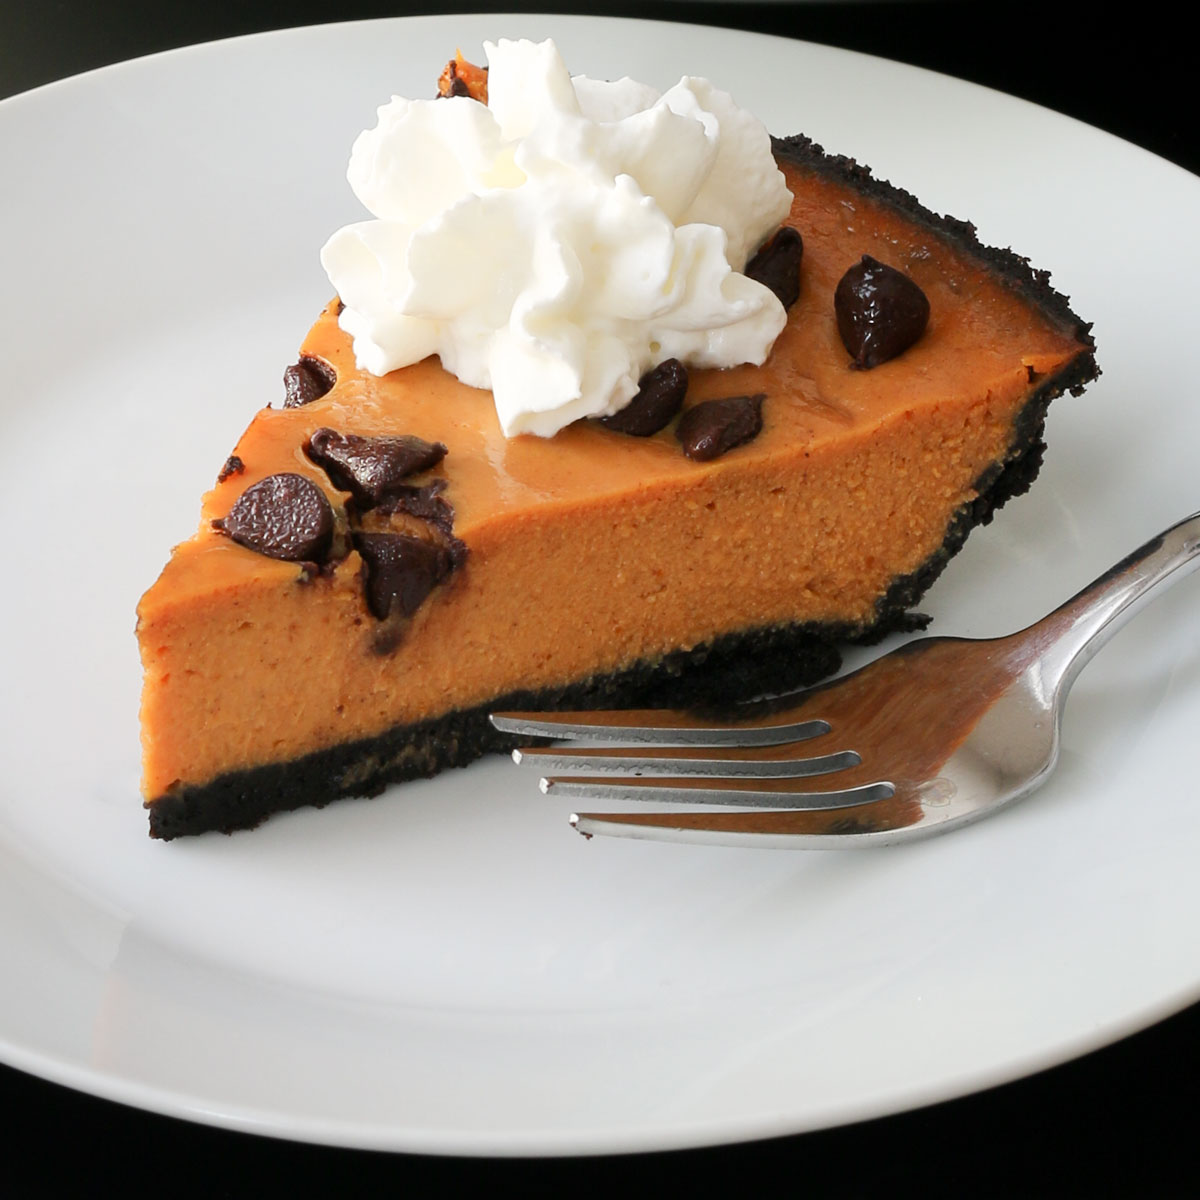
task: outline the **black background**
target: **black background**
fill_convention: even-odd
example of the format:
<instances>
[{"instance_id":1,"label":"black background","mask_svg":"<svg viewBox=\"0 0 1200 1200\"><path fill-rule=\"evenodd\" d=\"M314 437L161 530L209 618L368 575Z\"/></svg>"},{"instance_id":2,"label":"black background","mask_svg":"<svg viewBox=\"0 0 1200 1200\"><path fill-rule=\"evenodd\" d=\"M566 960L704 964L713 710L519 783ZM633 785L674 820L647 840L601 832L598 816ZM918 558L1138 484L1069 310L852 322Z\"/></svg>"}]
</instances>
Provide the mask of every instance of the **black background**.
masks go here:
<instances>
[{"instance_id":1,"label":"black background","mask_svg":"<svg viewBox=\"0 0 1200 1200\"><path fill-rule=\"evenodd\" d=\"M688 1192L704 1185L752 1195L781 1188L807 1195L879 1195L900 1188L940 1195L1200 1196L1194 1149L1200 1102L1200 1005L1083 1059L978 1095L867 1123L746 1145L625 1157L537 1160L443 1159L306 1146L211 1128L133 1110L0 1067L0 1100L6 1149L0 1156L0 1196L87 1194L143 1184L173 1195L235 1196L327 1190L336 1196L511 1187L532 1194L582 1187ZM459 4L247 2L227 11L202 5L45 0L37 6L0 0L0 98L81 71L184 44L298 24L450 11L574 11L720 24L854 49L937 70L1009 92L1102 127L1194 171L1200 171L1194 67L1177 19L1184 6L969 2L719 3Z\"/></svg>"}]
</instances>

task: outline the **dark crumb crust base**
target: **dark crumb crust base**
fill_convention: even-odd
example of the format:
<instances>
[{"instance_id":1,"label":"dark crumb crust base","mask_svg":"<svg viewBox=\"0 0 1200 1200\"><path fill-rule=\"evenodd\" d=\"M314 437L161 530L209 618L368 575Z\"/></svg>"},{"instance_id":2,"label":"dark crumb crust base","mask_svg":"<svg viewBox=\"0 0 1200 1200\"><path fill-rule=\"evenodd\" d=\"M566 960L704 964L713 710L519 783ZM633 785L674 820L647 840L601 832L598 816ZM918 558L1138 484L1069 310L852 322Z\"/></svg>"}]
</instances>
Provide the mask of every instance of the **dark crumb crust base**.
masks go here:
<instances>
[{"instance_id":1,"label":"dark crumb crust base","mask_svg":"<svg viewBox=\"0 0 1200 1200\"><path fill-rule=\"evenodd\" d=\"M252 828L274 813L325 804L343 797L376 795L393 783L435 775L448 768L467 765L487 753L510 750L517 742L493 729L487 717L491 711L645 707L723 707L737 701L807 686L834 673L841 663L840 644L873 642L892 632L923 628L927 619L910 612L976 526L987 524L1001 504L1029 489L1042 464L1044 419L1050 401L1067 390L1077 394L1097 373L1088 326L1072 314L1067 299L1049 287L1048 277L1011 252L982 247L969 224L931 213L912 196L878 180L852 160L830 156L803 136L775 143L776 154L852 184L857 189L890 204L977 257L1082 342L1086 349L1062 373L1041 381L1020 414L1006 458L976 482L977 498L954 513L941 547L914 573L896 579L876 606L875 618L864 626L797 624L735 632L703 645L560 689L510 692L484 706L389 730L381 735L325 749L297 759L228 773L206 784L180 787L148 803L151 836L164 839L207 832Z\"/></svg>"}]
</instances>

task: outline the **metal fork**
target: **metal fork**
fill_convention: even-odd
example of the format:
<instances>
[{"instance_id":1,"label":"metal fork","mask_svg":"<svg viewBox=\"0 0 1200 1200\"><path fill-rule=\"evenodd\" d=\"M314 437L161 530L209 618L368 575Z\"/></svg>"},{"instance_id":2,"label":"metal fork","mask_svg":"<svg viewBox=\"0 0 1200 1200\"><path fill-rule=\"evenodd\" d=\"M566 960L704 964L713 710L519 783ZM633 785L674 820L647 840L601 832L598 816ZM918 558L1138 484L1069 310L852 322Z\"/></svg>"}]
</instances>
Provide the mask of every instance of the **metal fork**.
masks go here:
<instances>
[{"instance_id":1,"label":"metal fork","mask_svg":"<svg viewBox=\"0 0 1200 1200\"><path fill-rule=\"evenodd\" d=\"M574 798L723 806L731 811L576 813L570 819L579 832L658 840L765 847L842 848L894 843L945 831L996 811L1040 786L1056 764L1063 702L1078 673L1104 643L1153 597L1200 566L1200 514L1192 515L1143 545L1058 609L1023 631L990 640L936 637L912 641L850 675L779 700L740 706L734 718L716 724L694 713L664 710L492 714L496 729L521 736L605 743L529 747L512 752L516 762L544 771L542 791ZM584 772L568 779L554 772Z\"/></svg>"}]
</instances>

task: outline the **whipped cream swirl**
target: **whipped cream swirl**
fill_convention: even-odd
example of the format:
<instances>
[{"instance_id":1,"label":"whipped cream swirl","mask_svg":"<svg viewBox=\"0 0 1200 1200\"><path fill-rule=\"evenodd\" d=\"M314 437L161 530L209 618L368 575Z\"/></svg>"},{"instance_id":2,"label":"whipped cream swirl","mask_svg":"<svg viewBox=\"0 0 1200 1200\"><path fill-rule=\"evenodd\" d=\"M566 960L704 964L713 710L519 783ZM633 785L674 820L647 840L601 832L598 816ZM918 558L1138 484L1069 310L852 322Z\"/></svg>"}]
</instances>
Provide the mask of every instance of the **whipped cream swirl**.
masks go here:
<instances>
[{"instance_id":1,"label":"whipped cream swirl","mask_svg":"<svg viewBox=\"0 0 1200 1200\"><path fill-rule=\"evenodd\" d=\"M570 76L554 43L503 40L485 45L489 66L487 106L465 96L421 101L395 97L378 111L378 125L356 139L347 175L354 192L376 219L339 229L322 249L321 260L345 307L339 321L352 338L359 367L379 376L437 353L445 368L469 385L492 390L503 433L551 435L581 417L610 415L630 402L642 373L671 356L698 368L764 362L787 317L774 293L740 273L750 255L787 215L791 200L762 124L706 80L686 77L664 94L629 79L605 82Z\"/></svg>"}]
</instances>

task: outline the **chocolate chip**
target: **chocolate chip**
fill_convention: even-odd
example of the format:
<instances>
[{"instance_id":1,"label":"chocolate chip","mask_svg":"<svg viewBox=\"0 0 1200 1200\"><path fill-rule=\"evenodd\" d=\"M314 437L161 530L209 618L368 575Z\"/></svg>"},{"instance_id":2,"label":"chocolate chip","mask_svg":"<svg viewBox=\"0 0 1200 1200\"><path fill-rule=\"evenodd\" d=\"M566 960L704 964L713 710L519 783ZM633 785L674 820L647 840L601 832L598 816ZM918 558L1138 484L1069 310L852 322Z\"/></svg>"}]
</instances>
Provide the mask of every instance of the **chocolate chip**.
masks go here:
<instances>
[{"instance_id":1,"label":"chocolate chip","mask_svg":"<svg viewBox=\"0 0 1200 1200\"><path fill-rule=\"evenodd\" d=\"M405 534L357 532L353 536L354 544L363 558L366 570L365 594L369 609L376 618L383 620L395 609L403 618L413 615L435 586L453 572L454 564L448 551L444 546Z\"/></svg>"},{"instance_id":2,"label":"chocolate chip","mask_svg":"<svg viewBox=\"0 0 1200 1200\"><path fill-rule=\"evenodd\" d=\"M783 226L759 249L746 265L744 274L769 288L787 309L798 299L800 288L800 269L803 252L803 242L800 233L790 226Z\"/></svg>"},{"instance_id":3,"label":"chocolate chip","mask_svg":"<svg viewBox=\"0 0 1200 1200\"><path fill-rule=\"evenodd\" d=\"M488 66L479 67L457 57L449 61L439 77L436 98L459 97L471 97L482 103L487 104L487 88ZM467 75L460 74L459 63L466 69Z\"/></svg>"},{"instance_id":4,"label":"chocolate chip","mask_svg":"<svg viewBox=\"0 0 1200 1200\"><path fill-rule=\"evenodd\" d=\"M645 437L658 432L673 418L682 406L688 384L688 375L685 367L676 358L669 358L645 373L639 381L639 390L625 408L610 416L598 418L599 423L612 430L634 436Z\"/></svg>"},{"instance_id":5,"label":"chocolate chip","mask_svg":"<svg viewBox=\"0 0 1200 1200\"><path fill-rule=\"evenodd\" d=\"M468 549L465 543L453 535L454 511L452 505L441 496L447 485L446 480L438 478L422 486L404 485L382 502L375 511L382 515L403 514L429 523L440 531L444 538L444 543L455 568L462 566L468 555Z\"/></svg>"},{"instance_id":6,"label":"chocolate chip","mask_svg":"<svg viewBox=\"0 0 1200 1200\"><path fill-rule=\"evenodd\" d=\"M245 469L244 462L236 455L230 455L223 466L217 477L217 483L221 483L234 475L243 473Z\"/></svg>"},{"instance_id":7,"label":"chocolate chip","mask_svg":"<svg viewBox=\"0 0 1200 1200\"><path fill-rule=\"evenodd\" d=\"M297 363L286 368L284 372L285 397L284 408L301 407L320 398L329 392L336 382L336 372L330 364L314 356L302 355Z\"/></svg>"},{"instance_id":8,"label":"chocolate chip","mask_svg":"<svg viewBox=\"0 0 1200 1200\"><path fill-rule=\"evenodd\" d=\"M326 470L336 487L352 493L361 508L368 509L377 505L387 496L400 490L406 477L437 465L446 454L446 446L440 443L429 443L415 436L369 437L340 433L328 428L320 428L312 434L305 448L308 457Z\"/></svg>"},{"instance_id":9,"label":"chocolate chip","mask_svg":"<svg viewBox=\"0 0 1200 1200\"><path fill-rule=\"evenodd\" d=\"M452 529L454 512L452 507L441 495L447 486L446 480L438 478L423 486L401 485L377 507L380 514L405 514L421 520L428 521L447 533Z\"/></svg>"},{"instance_id":10,"label":"chocolate chip","mask_svg":"<svg viewBox=\"0 0 1200 1200\"><path fill-rule=\"evenodd\" d=\"M469 552L466 544L455 536L449 535L446 541L446 550L453 569L458 569L464 565L468 557Z\"/></svg>"},{"instance_id":11,"label":"chocolate chip","mask_svg":"<svg viewBox=\"0 0 1200 1200\"><path fill-rule=\"evenodd\" d=\"M928 322L930 305L922 289L907 275L865 254L859 263L849 269L841 279L835 291L835 307L838 329L845 347L853 357L852 367L869 369L896 357L915 343L922 335Z\"/></svg>"},{"instance_id":12,"label":"chocolate chip","mask_svg":"<svg viewBox=\"0 0 1200 1200\"><path fill-rule=\"evenodd\" d=\"M267 477L244 491L225 518L213 522L214 527L230 536L235 542L266 556L289 561L321 561L330 550L334 528L333 512L324 492L307 478L293 473L282 473Z\"/></svg>"},{"instance_id":13,"label":"chocolate chip","mask_svg":"<svg viewBox=\"0 0 1200 1200\"><path fill-rule=\"evenodd\" d=\"M675 431L686 456L696 461L707 461L717 458L729 450L756 437L762 427L761 408L766 395L762 393L703 401L684 413Z\"/></svg>"}]
</instances>

